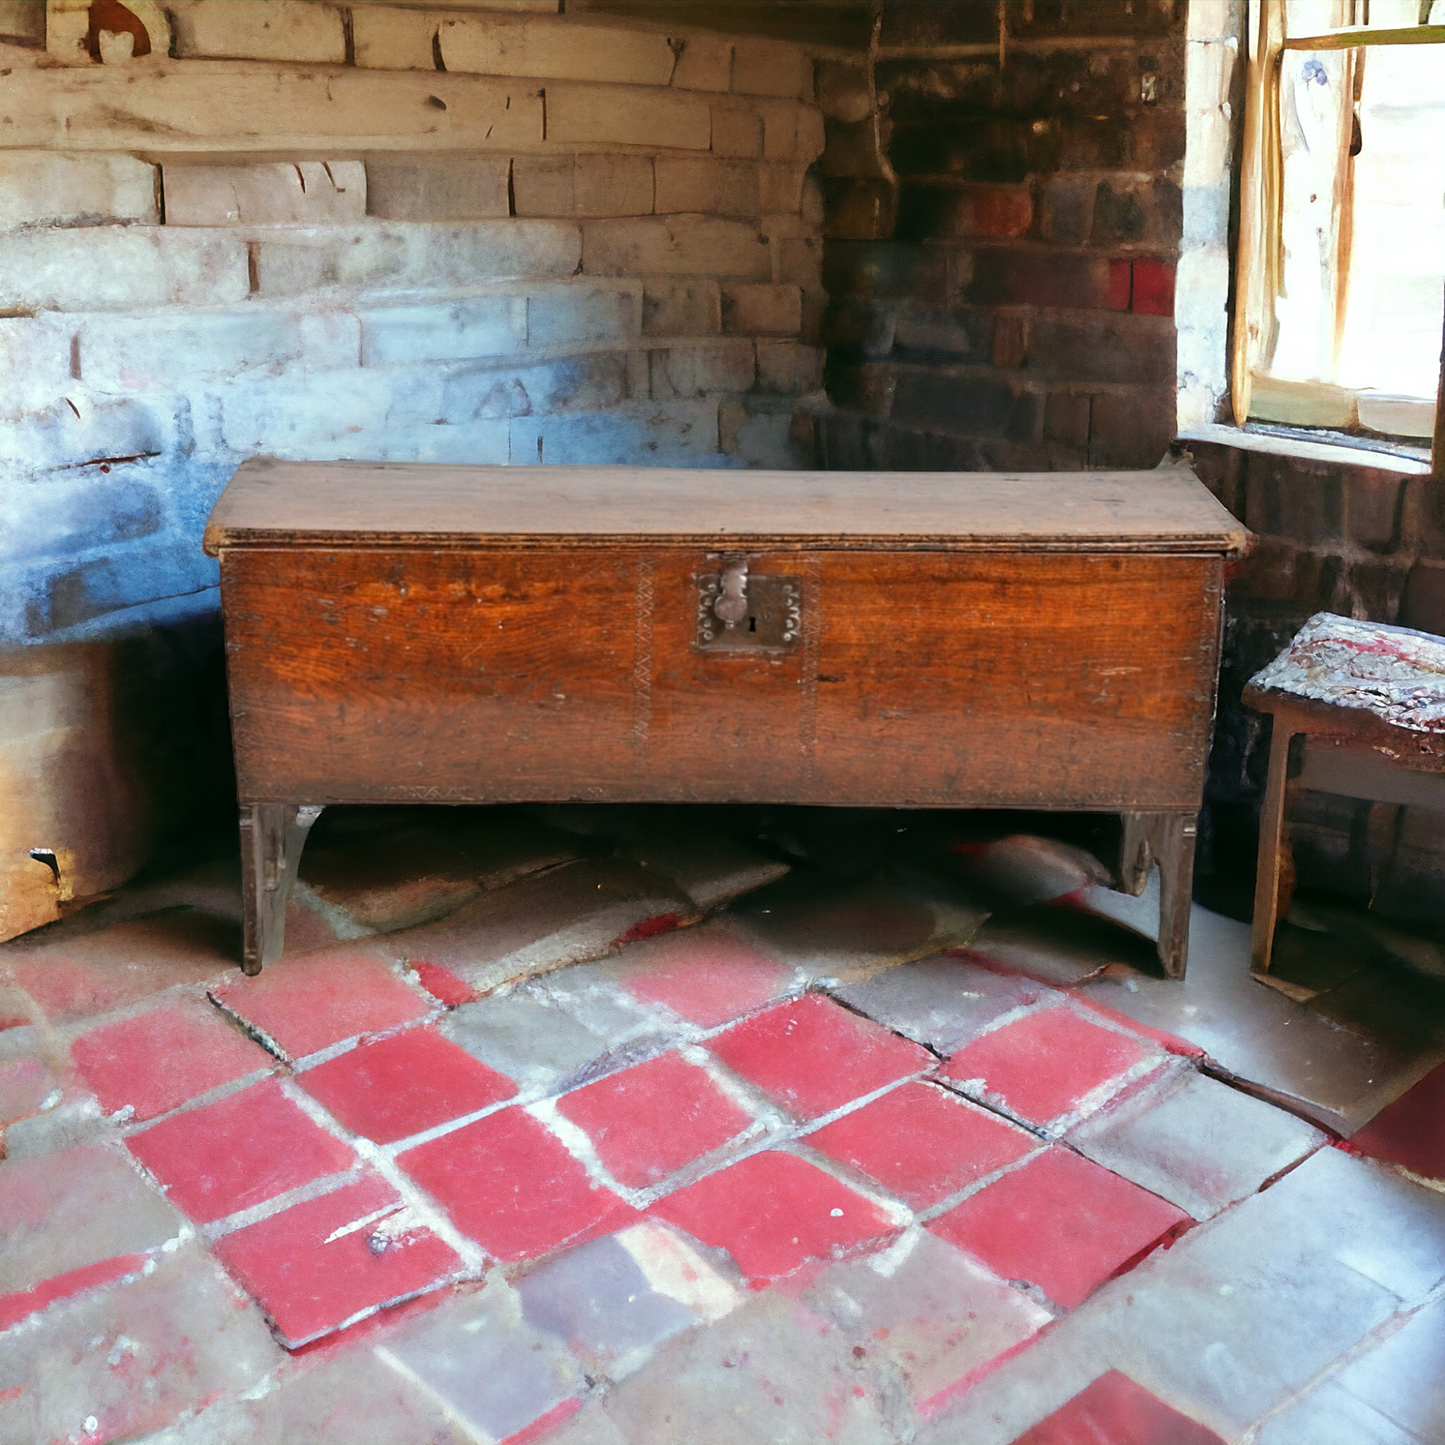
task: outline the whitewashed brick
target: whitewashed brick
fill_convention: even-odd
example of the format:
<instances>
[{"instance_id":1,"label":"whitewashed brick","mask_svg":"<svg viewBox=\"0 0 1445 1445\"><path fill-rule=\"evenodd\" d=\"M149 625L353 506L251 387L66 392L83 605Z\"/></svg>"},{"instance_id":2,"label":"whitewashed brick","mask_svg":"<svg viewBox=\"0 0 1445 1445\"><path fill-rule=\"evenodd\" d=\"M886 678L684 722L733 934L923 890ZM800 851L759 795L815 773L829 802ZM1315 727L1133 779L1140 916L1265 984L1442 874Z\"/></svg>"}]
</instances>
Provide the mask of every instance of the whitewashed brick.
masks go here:
<instances>
[{"instance_id":1,"label":"whitewashed brick","mask_svg":"<svg viewBox=\"0 0 1445 1445\"><path fill-rule=\"evenodd\" d=\"M512 364L452 374L444 386L442 415L447 421L466 422L609 408L628 400L633 391L627 354L599 352L551 359L522 367Z\"/></svg>"},{"instance_id":2,"label":"whitewashed brick","mask_svg":"<svg viewBox=\"0 0 1445 1445\"><path fill-rule=\"evenodd\" d=\"M750 340L738 339L710 344L656 349L650 353L651 388L654 399L701 396L711 392L748 390L753 386L755 365L753 346Z\"/></svg>"},{"instance_id":3,"label":"whitewashed brick","mask_svg":"<svg viewBox=\"0 0 1445 1445\"><path fill-rule=\"evenodd\" d=\"M83 155L54 152L0 151L0 231L20 226L71 225L111 221L157 222L156 167L124 155Z\"/></svg>"},{"instance_id":4,"label":"whitewashed brick","mask_svg":"<svg viewBox=\"0 0 1445 1445\"><path fill-rule=\"evenodd\" d=\"M679 48L671 82L675 87L705 91L726 92L731 88L733 42L728 38L703 34L692 34L672 42Z\"/></svg>"},{"instance_id":5,"label":"whitewashed brick","mask_svg":"<svg viewBox=\"0 0 1445 1445\"><path fill-rule=\"evenodd\" d=\"M755 226L740 221L697 216L588 221L583 227L584 268L591 274L606 275L706 275L768 280L771 270L770 249Z\"/></svg>"},{"instance_id":6,"label":"whitewashed brick","mask_svg":"<svg viewBox=\"0 0 1445 1445\"><path fill-rule=\"evenodd\" d=\"M719 283L710 279L679 281L650 279L646 282L643 303L643 334L651 336L701 336L719 332L721 328L721 308Z\"/></svg>"},{"instance_id":7,"label":"whitewashed brick","mask_svg":"<svg viewBox=\"0 0 1445 1445\"><path fill-rule=\"evenodd\" d=\"M105 315L86 318L79 329L76 349L80 375L86 385L109 391L147 391L178 386L193 378L223 377L260 369L277 369L304 356L305 348L298 319L283 312L246 309L226 312L172 312L139 317L132 315Z\"/></svg>"},{"instance_id":8,"label":"whitewashed brick","mask_svg":"<svg viewBox=\"0 0 1445 1445\"><path fill-rule=\"evenodd\" d=\"M769 97L812 98L812 62L800 46L781 41L748 38L738 40L734 48L732 88L737 93Z\"/></svg>"},{"instance_id":9,"label":"whitewashed brick","mask_svg":"<svg viewBox=\"0 0 1445 1445\"><path fill-rule=\"evenodd\" d=\"M537 86L504 78L348 68L262 67L245 62L213 61L203 66L164 60L146 63L144 84L136 84L136 70L102 66L68 72L62 86L54 70L14 69L0 89L0 118L7 147L22 149L66 144L78 149L247 153L324 152L342 143L352 152L411 150L504 152L543 140L543 103ZM242 0L260 7L267 0Z\"/></svg>"},{"instance_id":10,"label":"whitewashed brick","mask_svg":"<svg viewBox=\"0 0 1445 1445\"><path fill-rule=\"evenodd\" d=\"M74 322L56 313L44 313L38 316L20 317L0 317L0 373L5 379L0 389L0 415L11 415L44 407L61 395L72 384L71 359Z\"/></svg>"},{"instance_id":11,"label":"whitewashed brick","mask_svg":"<svg viewBox=\"0 0 1445 1445\"><path fill-rule=\"evenodd\" d=\"M162 168L166 224L172 226L221 226L243 224L307 223L315 225L361 220L367 213L367 179L365 166L359 161L303 161L291 163L215 166L166 163Z\"/></svg>"},{"instance_id":12,"label":"whitewashed brick","mask_svg":"<svg viewBox=\"0 0 1445 1445\"><path fill-rule=\"evenodd\" d=\"M765 163L759 167L759 191L761 208L766 213L799 213L802 207L806 168L793 163Z\"/></svg>"},{"instance_id":13,"label":"whitewashed brick","mask_svg":"<svg viewBox=\"0 0 1445 1445\"><path fill-rule=\"evenodd\" d=\"M717 101L711 106L711 150L714 155L729 158L756 158L763 154L763 119L749 103Z\"/></svg>"},{"instance_id":14,"label":"whitewashed brick","mask_svg":"<svg viewBox=\"0 0 1445 1445\"><path fill-rule=\"evenodd\" d=\"M756 343L758 385L762 390L787 395L803 394L817 389L821 385L823 354L820 349L789 341L760 341Z\"/></svg>"},{"instance_id":15,"label":"whitewashed brick","mask_svg":"<svg viewBox=\"0 0 1445 1445\"><path fill-rule=\"evenodd\" d=\"M441 380L434 366L420 369L363 369L298 377L243 379L228 385L221 394L221 435L226 447L244 454L265 453L305 460L378 459L388 443L388 433L399 425L435 422L441 410Z\"/></svg>"},{"instance_id":16,"label":"whitewashed brick","mask_svg":"<svg viewBox=\"0 0 1445 1445\"><path fill-rule=\"evenodd\" d=\"M89 14L89 0L46 0L44 38L48 56L65 66L87 66L94 63L88 48Z\"/></svg>"},{"instance_id":17,"label":"whitewashed brick","mask_svg":"<svg viewBox=\"0 0 1445 1445\"><path fill-rule=\"evenodd\" d=\"M539 349L582 343L601 345L632 341L641 335L641 284L633 283L624 287L603 287L580 283L550 291L530 294L527 299L526 330L528 347Z\"/></svg>"},{"instance_id":18,"label":"whitewashed brick","mask_svg":"<svg viewBox=\"0 0 1445 1445\"><path fill-rule=\"evenodd\" d=\"M178 434L178 399L170 398L160 407L147 400L93 395L80 383L73 383L64 395L39 412L28 414L0 427L0 465L34 473L124 458L159 455L169 449Z\"/></svg>"},{"instance_id":19,"label":"whitewashed brick","mask_svg":"<svg viewBox=\"0 0 1445 1445\"><path fill-rule=\"evenodd\" d=\"M467 225L397 223L285 233L258 242L256 264L258 291L267 296L294 295L320 287L470 286L482 281L571 276L580 262L580 231L575 225L543 220L486 220Z\"/></svg>"},{"instance_id":20,"label":"whitewashed brick","mask_svg":"<svg viewBox=\"0 0 1445 1445\"><path fill-rule=\"evenodd\" d=\"M723 287L722 301L723 323L726 330L735 334L796 336L802 324L802 300L800 288L792 285L742 284Z\"/></svg>"},{"instance_id":21,"label":"whitewashed brick","mask_svg":"<svg viewBox=\"0 0 1445 1445\"><path fill-rule=\"evenodd\" d=\"M233 233L207 233L144 227L105 227L49 230L0 236L0 311L55 310L107 310L169 305L224 305L244 300L248 293L246 244Z\"/></svg>"},{"instance_id":22,"label":"whitewashed brick","mask_svg":"<svg viewBox=\"0 0 1445 1445\"><path fill-rule=\"evenodd\" d=\"M353 53L356 65L364 68L396 70L435 70L434 42L439 24L439 15L428 10L361 4L352 8Z\"/></svg>"},{"instance_id":23,"label":"whitewashed brick","mask_svg":"<svg viewBox=\"0 0 1445 1445\"><path fill-rule=\"evenodd\" d=\"M37 557L70 555L153 534L161 528L165 509L158 489L141 478L120 478L118 468L103 474L96 468L81 468L68 473L49 473L38 477L9 479L0 492L0 560L12 563ZM21 719L10 718L12 726Z\"/></svg>"},{"instance_id":24,"label":"whitewashed brick","mask_svg":"<svg viewBox=\"0 0 1445 1445\"><path fill-rule=\"evenodd\" d=\"M369 446L365 459L395 462L420 462L469 465L506 465L509 459L510 445L510 428L507 419L471 421L463 424L418 424L390 427Z\"/></svg>"},{"instance_id":25,"label":"whitewashed brick","mask_svg":"<svg viewBox=\"0 0 1445 1445\"><path fill-rule=\"evenodd\" d=\"M517 216L607 216L651 214L654 202L653 158L633 155L583 154L575 156L516 156L512 163L512 189Z\"/></svg>"},{"instance_id":26,"label":"whitewashed brick","mask_svg":"<svg viewBox=\"0 0 1445 1445\"><path fill-rule=\"evenodd\" d=\"M545 20L517 20L494 16L449 16L441 21L438 34L443 61L448 72L667 86L674 68L674 54L665 34Z\"/></svg>"},{"instance_id":27,"label":"whitewashed brick","mask_svg":"<svg viewBox=\"0 0 1445 1445\"><path fill-rule=\"evenodd\" d=\"M180 0L169 6L173 28L175 54L182 58L225 58L341 64L345 61L345 36L339 9L309 0Z\"/></svg>"},{"instance_id":28,"label":"whitewashed brick","mask_svg":"<svg viewBox=\"0 0 1445 1445\"><path fill-rule=\"evenodd\" d=\"M761 209L758 165L746 161L717 159L712 157L681 157L659 156L655 163L656 185L654 206L657 213L697 213L731 215L757 215Z\"/></svg>"},{"instance_id":29,"label":"whitewashed brick","mask_svg":"<svg viewBox=\"0 0 1445 1445\"><path fill-rule=\"evenodd\" d=\"M374 157L366 163L368 213L386 219L415 221L436 220L443 221L506 217L511 214L508 188L510 164L509 158L488 156L444 157Z\"/></svg>"},{"instance_id":30,"label":"whitewashed brick","mask_svg":"<svg viewBox=\"0 0 1445 1445\"><path fill-rule=\"evenodd\" d=\"M685 465L702 461L717 452L717 398L630 403L607 412L547 417L522 417L511 420L510 464L582 464Z\"/></svg>"},{"instance_id":31,"label":"whitewashed brick","mask_svg":"<svg viewBox=\"0 0 1445 1445\"><path fill-rule=\"evenodd\" d=\"M711 112L707 100L688 92L563 83L546 87L547 139L563 143L629 144L657 148L707 150L711 142Z\"/></svg>"},{"instance_id":32,"label":"whitewashed brick","mask_svg":"<svg viewBox=\"0 0 1445 1445\"><path fill-rule=\"evenodd\" d=\"M508 354L525 344L526 298L499 296L477 298L458 303L391 307L360 311L362 363L367 366L467 359Z\"/></svg>"}]
</instances>

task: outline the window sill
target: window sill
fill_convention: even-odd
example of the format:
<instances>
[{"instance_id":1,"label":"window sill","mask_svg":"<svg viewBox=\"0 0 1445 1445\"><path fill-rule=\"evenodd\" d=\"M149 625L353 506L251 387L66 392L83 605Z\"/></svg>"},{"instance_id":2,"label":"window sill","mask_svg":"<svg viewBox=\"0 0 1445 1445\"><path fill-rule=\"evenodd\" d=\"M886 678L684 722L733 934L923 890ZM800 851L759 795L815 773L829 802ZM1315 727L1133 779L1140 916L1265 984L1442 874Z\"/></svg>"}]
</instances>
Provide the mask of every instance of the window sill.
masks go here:
<instances>
[{"instance_id":1,"label":"window sill","mask_svg":"<svg viewBox=\"0 0 1445 1445\"><path fill-rule=\"evenodd\" d=\"M1418 459L1341 443L1318 442L1248 431L1227 424L1204 424L1186 428L1179 433L1179 440L1187 445L1190 440L1228 446L1238 449L1335 465L1365 467L1407 475L1429 475L1431 468L1428 458Z\"/></svg>"}]
</instances>

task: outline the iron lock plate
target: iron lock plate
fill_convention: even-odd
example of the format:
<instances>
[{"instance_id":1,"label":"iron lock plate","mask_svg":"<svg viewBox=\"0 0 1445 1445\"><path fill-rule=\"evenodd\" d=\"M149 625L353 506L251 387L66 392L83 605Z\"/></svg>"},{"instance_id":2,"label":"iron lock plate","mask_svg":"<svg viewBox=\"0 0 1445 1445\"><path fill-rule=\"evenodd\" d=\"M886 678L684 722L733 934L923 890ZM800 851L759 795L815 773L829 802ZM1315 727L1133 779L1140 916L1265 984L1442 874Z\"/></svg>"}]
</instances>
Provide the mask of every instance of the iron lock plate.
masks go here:
<instances>
[{"instance_id":1,"label":"iron lock plate","mask_svg":"<svg viewBox=\"0 0 1445 1445\"><path fill-rule=\"evenodd\" d=\"M730 561L722 571L698 576L695 647L704 652L754 652L791 653L800 646L802 627L802 586L800 577L751 573L746 561Z\"/></svg>"}]
</instances>

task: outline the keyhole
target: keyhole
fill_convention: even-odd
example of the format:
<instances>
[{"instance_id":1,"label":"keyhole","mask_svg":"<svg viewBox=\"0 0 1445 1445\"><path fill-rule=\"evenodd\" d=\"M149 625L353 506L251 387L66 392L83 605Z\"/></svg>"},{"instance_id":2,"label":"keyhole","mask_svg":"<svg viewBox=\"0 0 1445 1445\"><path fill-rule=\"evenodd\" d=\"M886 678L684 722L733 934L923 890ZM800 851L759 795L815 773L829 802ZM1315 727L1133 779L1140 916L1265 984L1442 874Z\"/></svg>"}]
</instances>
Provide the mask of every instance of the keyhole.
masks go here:
<instances>
[{"instance_id":1,"label":"keyhole","mask_svg":"<svg viewBox=\"0 0 1445 1445\"><path fill-rule=\"evenodd\" d=\"M757 629L757 621L756 617L749 617L749 633L756 633Z\"/></svg>"}]
</instances>

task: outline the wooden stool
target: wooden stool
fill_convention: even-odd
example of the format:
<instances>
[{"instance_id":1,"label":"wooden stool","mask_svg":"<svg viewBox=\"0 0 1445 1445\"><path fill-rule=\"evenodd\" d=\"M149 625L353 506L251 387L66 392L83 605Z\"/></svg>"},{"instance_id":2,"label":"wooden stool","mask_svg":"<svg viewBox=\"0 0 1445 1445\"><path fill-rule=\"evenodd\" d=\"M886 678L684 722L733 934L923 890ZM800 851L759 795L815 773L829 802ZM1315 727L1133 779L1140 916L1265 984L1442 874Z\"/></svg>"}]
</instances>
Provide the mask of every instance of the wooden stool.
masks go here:
<instances>
[{"instance_id":1,"label":"wooden stool","mask_svg":"<svg viewBox=\"0 0 1445 1445\"><path fill-rule=\"evenodd\" d=\"M1445 637L1322 613L1312 618L1277 659L1251 679L1242 694L1245 704L1273 716L1267 784L1261 813L1251 968L1257 976L1269 973L1279 902L1283 829L1288 789L1295 787L1396 804L1445 808ZM1291 743L1296 735L1304 738L1303 766L1297 778L1288 777Z\"/></svg>"}]
</instances>

